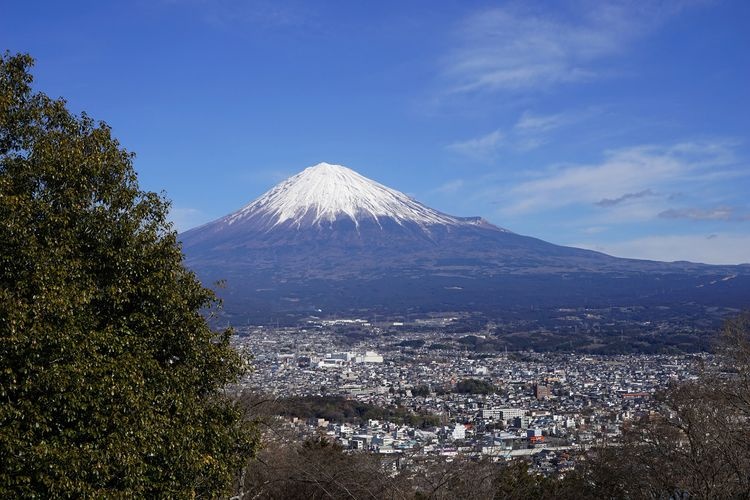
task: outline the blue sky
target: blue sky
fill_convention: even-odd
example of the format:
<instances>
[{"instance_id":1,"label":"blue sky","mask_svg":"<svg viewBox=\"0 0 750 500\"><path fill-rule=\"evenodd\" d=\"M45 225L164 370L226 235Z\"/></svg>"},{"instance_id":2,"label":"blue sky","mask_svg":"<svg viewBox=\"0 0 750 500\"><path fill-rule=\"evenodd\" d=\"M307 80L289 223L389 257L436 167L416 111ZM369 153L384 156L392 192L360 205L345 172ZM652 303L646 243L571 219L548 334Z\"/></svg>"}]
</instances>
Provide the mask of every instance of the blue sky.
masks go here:
<instances>
[{"instance_id":1,"label":"blue sky","mask_svg":"<svg viewBox=\"0 0 750 500\"><path fill-rule=\"evenodd\" d=\"M108 122L125 147L137 154L135 165L143 188L164 192L173 202L172 220L183 230L238 209L282 179L320 161L342 164L445 212L462 216L481 215L498 225L559 244L581 246L629 257L725 263L750 262L750 1L686 1L406 2L187 0L34 2L0 1L0 49L28 52L36 58L36 89L68 99L71 108Z\"/></svg>"}]
</instances>

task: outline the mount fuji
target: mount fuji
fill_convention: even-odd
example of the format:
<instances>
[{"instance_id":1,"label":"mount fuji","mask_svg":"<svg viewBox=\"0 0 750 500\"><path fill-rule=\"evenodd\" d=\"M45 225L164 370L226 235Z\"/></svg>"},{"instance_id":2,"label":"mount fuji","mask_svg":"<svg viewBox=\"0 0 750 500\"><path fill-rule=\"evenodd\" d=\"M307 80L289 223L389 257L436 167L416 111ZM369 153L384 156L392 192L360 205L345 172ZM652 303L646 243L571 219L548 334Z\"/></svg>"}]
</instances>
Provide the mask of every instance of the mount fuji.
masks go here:
<instances>
[{"instance_id":1,"label":"mount fuji","mask_svg":"<svg viewBox=\"0 0 750 500\"><path fill-rule=\"evenodd\" d=\"M427 207L404 194L369 179L344 166L320 163L292 176L236 212L180 234L187 263L206 284L223 279L227 285L221 292L228 315L238 317L263 317L285 313L332 313L366 309L384 312L474 310L499 313L505 308L520 307L694 303L732 307L744 306L750 293L750 266L715 266L685 262L669 263L617 258L593 251L555 245L493 225L480 217L455 217Z\"/></svg>"}]
</instances>

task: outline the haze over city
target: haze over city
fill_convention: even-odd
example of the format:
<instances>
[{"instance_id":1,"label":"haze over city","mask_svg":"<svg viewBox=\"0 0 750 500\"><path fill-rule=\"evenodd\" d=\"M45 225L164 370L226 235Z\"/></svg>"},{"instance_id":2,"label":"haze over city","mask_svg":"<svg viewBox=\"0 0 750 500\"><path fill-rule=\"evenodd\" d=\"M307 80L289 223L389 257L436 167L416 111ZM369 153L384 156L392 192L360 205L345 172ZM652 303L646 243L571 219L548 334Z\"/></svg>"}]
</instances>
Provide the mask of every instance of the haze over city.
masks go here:
<instances>
[{"instance_id":1,"label":"haze over city","mask_svg":"<svg viewBox=\"0 0 750 500\"><path fill-rule=\"evenodd\" d=\"M123 146L137 153L135 164L143 188L165 192L173 202L171 219L183 231L235 211L290 175L323 161L344 165L443 212L460 216L480 216L501 227L559 244L589 248L624 257L734 264L750 261L749 157L750 101L747 97L750 5L737 1L613 2L439 2L378 4L175 0L113 4L82 2L16 2L3 5L0 33L4 48L31 53L36 58L35 89L66 97L71 108L108 121Z\"/></svg>"}]
</instances>

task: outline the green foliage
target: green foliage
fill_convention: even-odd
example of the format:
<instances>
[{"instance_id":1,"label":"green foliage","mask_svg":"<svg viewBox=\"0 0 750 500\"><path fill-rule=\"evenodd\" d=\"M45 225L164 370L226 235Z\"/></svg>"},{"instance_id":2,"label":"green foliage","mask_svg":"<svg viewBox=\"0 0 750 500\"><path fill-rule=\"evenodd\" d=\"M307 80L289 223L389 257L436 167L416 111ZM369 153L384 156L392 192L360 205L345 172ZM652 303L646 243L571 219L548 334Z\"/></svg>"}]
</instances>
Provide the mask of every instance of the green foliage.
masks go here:
<instances>
[{"instance_id":1,"label":"green foliage","mask_svg":"<svg viewBox=\"0 0 750 500\"><path fill-rule=\"evenodd\" d=\"M411 390L413 396L420 397L425 397L429 396L430 392L430 389L428 385L421 385L416 387Z\"/></svg>"},{"instance_id":2,"label":"green foliage","mask_svg":"<svg viewBox=\"0 0 750 500\"><path fill-rule=\"evenodd\" d=\"M446 350L450 349L453 347L449 344L441 343L433 343L428 346L428 349L430 349L441 350L439 349Z\"/></svg>"},{"instance_id":3,"label":"green foliage","mask_svg":"<svg viewBox=\"0 0 750 500\"><path fill-rule=\"evenodd\" d=\"M339 396L300 396L286 398L279 401L280 405L279 414L283 416L305 418L323 418L332 422L350 422L363 423L370 419L377 420L385 420L398 424L406 424L416 427L424 428L433 427L439 424L439 417L429 414L416 414L401 406L382 407L354 400L350 400Z\"/></svg>"},{"instance_id":4,"label":"green foliage","mask_svg":"<svg viewBox=\"0 0 750 500\"><path fill-rule=\"evenodd\" d=\"M221 389L245 369L240 356L228 345L230 332L212 333L200 311L216 303L212 292L202 287L194 275L184 268L175 233L166 219L169 204L155 193L140 191L132 164L133 155L120 147L106 124L69 113L64 102L31 91L30 56L6 54L0 57L0 402L0 497L65 496L174 496L217 495L227 488L235 472L254 451L258 436L237 406L222 395Z\"/></svg>"},{"instance_id":5,"label":"green foliage","mask_svg":"<svg viewBox=\"0 0 750 500\"><path fill-rule=\"evenodd\" d=\"M453 392L467 394L491 394L499 391L492 383L477 379L466 379L458 382Z\"/></svg>"},{"instance_id":6,"label":"green foliage","mask_svg":"<svg viewBox=\"0 0 750 500\"><path fill-rule=\"evenodd\" d=\"M397 344L396 345L400 347L420 348L424 346L426 342L422 339L411 339L409 340L405 340Z\"/></svg>"}]
</instances>

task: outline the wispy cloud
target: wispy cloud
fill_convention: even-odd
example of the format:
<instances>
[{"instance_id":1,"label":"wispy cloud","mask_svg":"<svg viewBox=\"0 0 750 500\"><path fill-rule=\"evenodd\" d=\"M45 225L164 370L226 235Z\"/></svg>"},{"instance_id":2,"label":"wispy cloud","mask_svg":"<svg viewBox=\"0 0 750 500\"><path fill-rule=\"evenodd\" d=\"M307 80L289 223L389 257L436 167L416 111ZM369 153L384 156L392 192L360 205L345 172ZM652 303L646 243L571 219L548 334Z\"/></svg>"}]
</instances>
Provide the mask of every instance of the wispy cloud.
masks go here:
<instances>
[{"instance_id":1,"label":"wispy cloud","mask_svg":"<svg viewBox=\"0 0 750 500\"><path fill-rule=\"evenodd\" d=\"M615 206L630 200L638 199L646 197L651 197L656 195L651 189L647 189L636 193L627 193L620 196L616 198L605 198L595 203L595 205L602 207L608 207Z\"/></svg>"},{"instance_id":2,"label":"wispy cloud","mask_svg":"<svg viewBox=\"0 0 750 500\"><path fill-rule=\"evenodd\" d=\"M475 138L463 141L453 143L447 146L448 149L471 158L482 161L487 161L492 159L500 149L506 135L500 130L495 130L485 135Z\"/></svg>"},{"instance_id":3,"label":"wispy cloud","mask_svg":"<svg viewBox=\"0 0 750 500\"><path fill-rule=\"evenodd\" d=\"M567 113L562 113L547 115L534 114L526 110L516 123L513 129L523 132L544 132L561 127L576 120L575 114Z\"/></svg>"},{"instance_id":4,"label":"wispy cloud","mask_svg":"<svg viewBox=\"0 0 750 500\"><path fill-rule=\"evenodd\" d=\"M572 246L600 251L614 256L623 257L665 261L681 260L714 264L731 264L750 263L750 235L726 233L727 234L693 235L673 235L651 236L618 242L601 244L594 244L585 242L573 243Z\"/></svg>"},{"instance_id":5,"label":"wispy cloud","mask_svg":"<svg viewBox=\"0 0 750 500\"><path fill-rule=\"evenodd\" d=\"M450 93L485 91L528 90L563 83L595 79L606 71L601 62L626 50L628 46L683 8L695 2L679 1L667 2L646 2L612 1L608 2L569 2L564 11L552 9L546 4L534 8L525 3L478 11L463 20L457 34L456 48L448 54L443 62L443 75L448 83Z\"/></svg>"},{"instance_id":6,"label":"wispy cloud","mask_svg":"<svg viewBox=\"0 0 750 500\"><path fill-rule=\"evenodd\" d=\"M512 134L512 146L519 151L529 151L537 148L548 142L556 130L568 127L591 117L601 111L597 109L591 109L572 110L551 114L539 114L528 111L523 112L513 127Z\"/></svg>"},{"instance_id":7,"label":"wispy cloud","mask_svg":"<svg viewBox=\"0 0 750 500\"><path fill-rule=\"evenodd\" d=\"M460 190L464 185L464 181L461 179L455 179L444 183L438 187L432 190L432 193L439 194L452 194Z\"/></svg>"},{"instance_id":8,"label":"wispy cloud","mask_svg":"<svg viewBox=\"0 0 750 500\"><path fill-rule=\"evenodd\" d=\"M737 209L733 207L715 207L713 208L691 208L671 209L660 212L658 217L670 219L686 219L696 221L750 221L750 214L741 212Z\"/></svg>"},{"instance_id":9,"label":"wispy cloud","mask_svg":"<svg viewBox=\"0 0 750 500\"><path fill-rule=\"evenodd\" d=\"M556 130L583 120L595 114L598 110L587 109L583 110L568 111L552 114L538 114L527 110L522 113L513 126L506 130L497 129L487 134L474 138L450 144L448 149L468 157L482 161L489 161L495 159L501 150L510 150L518 152L528 152L541 146L549 141L552 133Z\"/></svg>"},{"instance_id":10,"label":"wispy cloud","mask_svg":"<svg viewBox=\"0 0 750 500\"><path fill-rule=\"evenodd\" d=\"M737 175L731 168L733 157L731 145L725 142L692 142L668 146L652 145L627 148L607 153L603 162L591 165L572 165L550 168L536 179L523 182L510 189L511 201L505 207L506 213L531 213L569 205L584 204L615 206L627 200L644 199L653 189L672 190L679 185L694 184L708 176Z\"/></svg>"}]
</instances>

